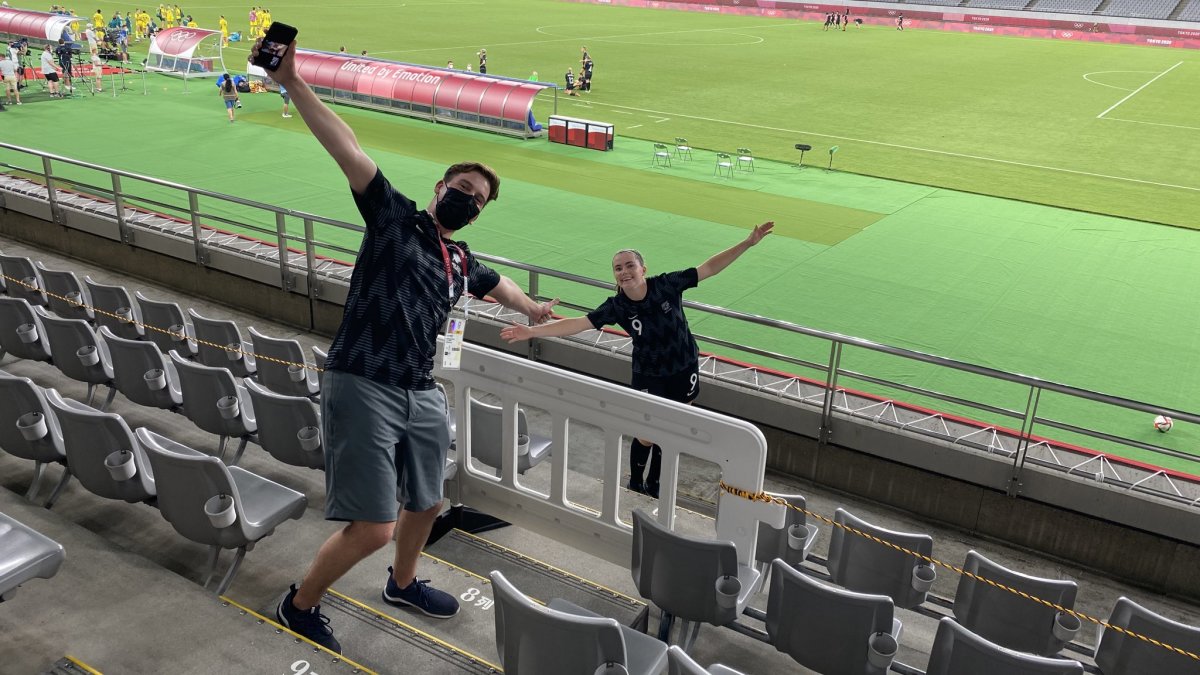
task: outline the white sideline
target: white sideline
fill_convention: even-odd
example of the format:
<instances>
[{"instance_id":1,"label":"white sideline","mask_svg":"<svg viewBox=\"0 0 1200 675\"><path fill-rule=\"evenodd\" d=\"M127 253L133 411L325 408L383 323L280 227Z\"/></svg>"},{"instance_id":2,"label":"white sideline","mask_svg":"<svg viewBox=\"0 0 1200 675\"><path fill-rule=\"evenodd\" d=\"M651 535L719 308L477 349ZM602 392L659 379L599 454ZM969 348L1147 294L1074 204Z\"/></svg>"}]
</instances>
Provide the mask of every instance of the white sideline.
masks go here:
<instances>
[{"instance_id":1,"label":"white sideline","mask_svg":"<svg viewBox=\"0 0 1200 675\"><path fill-rule=\"evenodd\" d=\"M1159 79L1172 71L1184 62L1180 61L1173 66L1160 73L1140 87L1136 89L1106 110L1098 115L1096 119L1102 119L1110 112Z\"/></svg>"}]
</instances>

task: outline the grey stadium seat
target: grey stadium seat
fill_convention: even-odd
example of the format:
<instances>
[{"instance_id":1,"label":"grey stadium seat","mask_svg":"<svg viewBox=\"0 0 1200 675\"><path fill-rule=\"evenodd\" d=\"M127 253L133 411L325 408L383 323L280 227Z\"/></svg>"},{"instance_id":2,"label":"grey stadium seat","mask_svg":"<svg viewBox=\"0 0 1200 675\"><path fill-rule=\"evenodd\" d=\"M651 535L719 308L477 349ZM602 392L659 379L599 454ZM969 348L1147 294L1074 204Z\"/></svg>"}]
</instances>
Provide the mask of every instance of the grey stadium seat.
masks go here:
<instances>
[{"instance_id":1,"label":"grey stadium seat","mask_svg":"<svg viewBox=\"0 0 1200 675\"><path fill-rule=\"evenodd\" d=\"M770 574L771 564L777 557L794 566L799 566L807 557L818 537L819 531L815 525L807 523L804 511L800 510L806 508L806 498L800 495L786 495L767 492L769 496L782 499L795 508L788 508L784 528L778 529L764 523L759 522L755 559L756 565L762 577L762 585L766 584Z\"/></svg>"},{"instance_id":2,"label":"grey stadium seat","mask_svg":"<svg viewBox=\"0 0 1200 675\"><path fill-rule=\"evenodd\" d=\"M145 339L154 342L165 355L174 349L187 357L195 356L197 350L195 344L189 340L194 337L194 329L186 319L182 310L176 302L150 300L139 291L134 293L144 321Z\"/></svg>"},{"instance_id":3,"label":"grey stadium seat","mask_svg":"<svg viewBox=\"0 0 1200 675\"><path fill-rule=\"evenodd\" d=\"M143 450L138 446L131 430L120 415L101 412L70 399L64 399L55 389L47 389L45 395L50 406L54 409L62 434L65 454L72 473L87 490L101 497L134 503L152 500L156 494L153 471Z\"/></svg>"},{"instance_id":4,"label":"grey stadium seat","mask_svg":"<svg viewBox=\"0 0 1200 675\"><path fill-rule=\"evenodd\" d=\"M319 393L320 385L317 370L310 368L291 367L287 364L306 365L304 353L298 341L289 339L275 338L262 335L251 326L248 330L254 349L258 380L269 389L278 393L290 396L312 396Z\"/></svg>"},{"instance_id":5,"label":"grey stadium seat","mask_svg":"<svg viewBox=\"0 0 1200 675\"><path fill-rule=\"evenodd\" d=\"M955 619L966 629L990 641L1013 650L1044 656L1056 655L1081 627L1078 619L1036 602L976 580L962 574L955 596L953 611ZM1011 570L989 560L975 551L969 551L963 567L967 572L1018 590L1068 609L1073 609L1078 587L1073 581L1038 578Z\"/></svg>"},{"instance_id":6,"label":"grey stadium seat","mask_svg":"<svg viewBox=\"0 0 1200 675\"><path fill-rule=\"evenodd\" d=\"M257 367L253 353L253 344L242 340L239 329L233 321L220 319L208 319L189 307L188 312L194 330L197 347L197 360L210 367L228 368L236 377L245 377L255 374ZM240 351L232 351L224 349L225 345L235 345L240 347Z\"/></svg>"},{"instance_id":7,"label":"grey stadium seat","mask_svg":"<svg viewBox=\"0 0 1200 675\"><path fill-rule=\"evenodd\" d=\"M0 601L10 599L15 593L18 586L34 578L50 579L56 574L65 558L63 546L5 514L0 513Z\"/></svg>"},{"instance_id":8,"label":"grey stadium seat","mask_svg":"<svg viewBox=\"0 0 1200 675\"><path fill-rule=\"evenodd\" d=\"M100 340L88 322L81 319L68 319L51 316L43 307L37 307L33 310L38 316L45 331L53 362L56 368L69 378L85 383L87 387L87 404L91 405L94 398L96 387L101 385L109 387L108 396L99 409L106 410L117 393L113 381L113 372L107 344Z\"/></svg>"},{"instance_id":9,"label":"grey stadium seat","mask_svg":"<svg viewBox=\"0 0 1200 675\"><path fill-rule=\"evenodd\" d=\"M772 643L778 651L789 655L802 666L827 675L884 675L896 653L902 625L894 616L894 605L887 596L858 593L838 588L801 573L779 559L773 566L766 621L766 629Z\"/></svg>"},{"instance_id":10,"label":"grey stadium seat","mask_svg":"<svg viewBox=\"0 0 1200 675\"><path fill-rule=\"evenodd\" d=\"M144 330L141 325L142 319L140 308L133 301L127 290L123 286L101 284L85 275L84 282L95 310L95 322L98 327L107 327L114 334L125 339L138 340L145 339Z\"/></svg>"},{"instance_id":11,"label":"grey stadium seat","mask_svg":"<svg viewBox=\"0 0 1200 675\"><path fill-rule=\"evenodd\" d=\"M13 297L0 297L0 350L18 358L42 361L51 361L51 355L45 329L41 324L41 320L27 300Z\"/></svg>"},{"instance_id":12,"label":"grey stadium seat","mask_svg":"<svg viewBox=\"0 0 1200 675\"><path fill-rule=\"evenodd\" d=\"M1146 673L1157 675L1181 675L1197 672L1199 667L1195 659L1124 633L1101 627L1095 655L1095 662L1104 675L1140 675ZM1155 639L1172 647L1200 655L1200 628L1179 623L1151 611L1122 596L1117 602L1108 620L1108 624Z\"/></svg>"},{"instance_id":13,"label":"grey stadium seat","mask_svg":"<svg viewBox=\"0 0 1200 675\"><path fill-rule=\"evenodd\" d=\"M28 378L15 376L0 370L0 449L16 457L35 462L35 473L25 497L32 502L39 491L46 465L52 463L61 464L64 468L63 474L45 505L49 509L70 479L71 473L67 467L62 435L54 412L47 402L43 390Z\"/></svg>"},{"instance_id":14,"label":"grey stadium seat","mask_svg":"<svg viewBox=\"0 0 1200 675\"><path fill-rule=\"evenodd\" d=\"M471 414L471 456L480 462L498 470L502 467L503 412L501 407L482 402L470 396ZM552 440L546 437L529 434L528 425L524 411L517 408L517 434L518 438L517 473L523 474L550 456Z\"/></svg>"},{"instance_id":15,"label":"grey stadium seat","mask_svg":"<svg viewBox=\"0 0 1200 675\"><path fill-rule=\"evenodd\" d=\"M313 345L311 349L314 358L314 362L319 372L324 370L327 358L327 352Z\"/></svg>"},{"instance_id":16,"label":"grey stadium seat","mask_svg":"<svg viewBox=\"0 0 1200 675\"><path fill-rule=\"evenodd\" d=\"M681 618L681 647L687 652L695 640L702 624L725 625L735 621L759 586L759 571L739 563L737 550L732 542L681 535L670 530L639 509L633 511L633 540L631 562L631 575L640 595L657 605L663 612L659 630L659 639L666 641L674 618Z\"/></svg>"},{"instance_id":17,"label":"grey stadium seat","mask_svg":"<svg viewBox=\"0 0 1200 675\"><path fill-rule=\"evenodd\" d=\"M321 416L317 404L305 397L280 395L248 378L243 383L252 401L257 427L258 442L273 458L290 465L323 470L325 463L321 435Z\"/></svg>"},{"instance_id":18,"label":"grey stadium seat","mask_svg":"<svg viewBox=\"0 0 1200 675\"><path fill-rule=\"evenodd\" d=\"M114 373L113 381L117 389L129 400L140 405L168 410L177 410L183 402L178 374L173 362L165 357L154 342L121 338L113 335L108 326L100 327L100 334L107 344Z\"/></svg>"},{"instance_id":19,"label":"grey stadium seat","mask_svg":"<svg viewBox=\"0 0 1200 675\"><path fill-rule=\"evenodd\" d=\"M561 600L551 600L548 606L542 607L517 590L498 570L490 573L495 599L495 619L497 647L505 673L512 675L540 675L544 673L604 673L606 665L620 665L629 675L659 675L667 660L667 645L630 628L622 626L614 619L600 616Z\"/></svg>"},{"instance_id":20,"label":"grey stadium seat","mask_svg":"<svg viewBox=\"0 0 1200 675\"><path fill-rule=\"evenodd\" d=\"M885 595L891 598L896 606L911 609L925 602L928 588L935 576L935 568L925 561L836 526L832 530L827 566L833 582L852 591ZM860 519L839 507L835 513L835 523L843 524L926 557L932 557L933 541L929 535L894 531L879 527Z\"/></svg>"},{"instance_id":21,"label":"grey stadium seat","mask_svg":"<svg viewBox=\"0 0 1200 675\"><path fill-rule=\"evenodd\" d=\"M88 292L79 281L78 277L71 271L50 270L39 261L37 266L43 282L49 309L60 317L90 321L94 320L94 314L91 308L91 300Z\"/></svg>"},{"instance_id":22,"label":"grey stadium seat","mask_svg":"<svg viewBox=\"0 0 1200 675\"><path fill-rule=\"evenodd\" d=\"M925 675L1011 675L1017 673L1024 675L1082 675L1085 671L1078 661L1037 656L1008 649L993 643L973 633L947 617L940 619Z\"/></svg>"},{"instance_id":23,"label":"grey stadium seat","mask_svg":"<svg viewBox=\"0 0 1200 675\"><path fill-rule=\"evenodd\" d=\"M206 366L183 358L173 351L170 356L178 372L183 399L182 409L185 416L201 429L219 436L218 456L223 458L229 438L239 438L240 444L230 464L236 465L257 428L253 404L244 386L237 383L228 369Z\"/></svg>"},{"instance_id":24,"label":"grey stadium seat","mask_svg":"<svg viewBox=\"0 0 1200 675\"><path fill-rule=\"evenodd\" d=\"M7 278L7 293L10 297L24 299L32 305L46 305L46 297L43 291L43 282L33 262L27 257L0 254L0 272Z\"/></svg>"},{"instance_id":25,"label":"grey stadium seat","mask_svg":"<svg viewBox=\"0 0 1200 675\"><path fill-rule=\"evenodd\" d=\"M210 565L203 585L207 588L215 573L220 551L224 549L237 549L237 555L216 590L217 595L223 594L232 582L245 555L258 541L271 534L277 526L290 519L300 519L307 504L304 494L237 467L227 467L216 458L203 454L141 427L135 435L149 458L156 479L159 510L177 532L189 540L210 546ZM214 521L223 515L227 516L224 521Z\"/></svg>"}]
</instances>

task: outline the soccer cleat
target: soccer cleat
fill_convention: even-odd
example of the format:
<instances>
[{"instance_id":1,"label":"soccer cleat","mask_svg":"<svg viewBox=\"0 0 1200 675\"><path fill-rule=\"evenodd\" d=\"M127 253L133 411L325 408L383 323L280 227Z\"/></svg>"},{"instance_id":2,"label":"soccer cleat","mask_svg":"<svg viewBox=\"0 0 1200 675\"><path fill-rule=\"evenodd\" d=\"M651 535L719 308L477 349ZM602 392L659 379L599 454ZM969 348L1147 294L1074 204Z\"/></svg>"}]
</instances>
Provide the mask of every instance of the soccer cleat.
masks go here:
<instances>
[{"instance_id":1,"label":"soccer cleat","mask_svg":"<svg viewBox=\"0 0 1200 675\"><path fill-rule=\"evenodd\" d=\"M276 608L276 619L280 624L298 634L340 655L342 649L340 644L334 636L327 617L321 614L319 604L307 610L299 610L292 604L297 591L296 587L293 583Z\"/></svg>"},{"instance_id":2,"label":"soccer cleat","mask_svg":"<svg viewBox=\"0 0 1200 675\"><path fill-rule=\"evenodd\" d=\"M383 600L393 606L405 608L414 608L431 617L438 618L451 618L459 612L459 602L451 595L428 585L428 580L415 579L405 588L401 589L395 581L393 574L393 568L388 566L388 579L382 595Z\"/></svg>"}]
</instances>

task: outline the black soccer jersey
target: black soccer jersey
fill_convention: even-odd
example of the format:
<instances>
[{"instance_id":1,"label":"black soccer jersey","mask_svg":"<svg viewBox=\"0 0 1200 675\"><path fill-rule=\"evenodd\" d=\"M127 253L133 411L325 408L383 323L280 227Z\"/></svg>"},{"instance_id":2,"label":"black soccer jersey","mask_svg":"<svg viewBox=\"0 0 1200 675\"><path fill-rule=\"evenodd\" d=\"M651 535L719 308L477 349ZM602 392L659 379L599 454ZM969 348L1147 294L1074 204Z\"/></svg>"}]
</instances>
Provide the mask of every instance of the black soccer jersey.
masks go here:
<instances>
[{"instance_id":1,"label":"black soccer jersey","mask_svg":"<svg viewBox=\"0 0 1200 675\"><path fill-rule=\"evenodd\" d=\"M647 294L642 301L633 301L620 291L586 316L596 329L616 323L631 336L633 341L632 367L634 372L644 375L660 377L695 368L698 363L698 348L683 312L682 292L698 285L698 273L694 268L646 278Z\"/></svg>"},{"instance_id":2,"label":"black soccer jersey","mask_svg":"<svg viewBox=\"0 0 1200 675\"><path fill-rule=\"evenodd\" d=\"M438 336L450 310L463 293L462 273L465 254L469 293L482 298L498 284L501 276L475 259L464 242L446 242L451 261L453 285L448 281L440 238L432 218L392 186L379 171L368 187L354 198L367 228L352 275L343 319L328 353L326 368L356 374L381 383L409 389L433 389L432 371Z\"/></svg>"}]
</instances>

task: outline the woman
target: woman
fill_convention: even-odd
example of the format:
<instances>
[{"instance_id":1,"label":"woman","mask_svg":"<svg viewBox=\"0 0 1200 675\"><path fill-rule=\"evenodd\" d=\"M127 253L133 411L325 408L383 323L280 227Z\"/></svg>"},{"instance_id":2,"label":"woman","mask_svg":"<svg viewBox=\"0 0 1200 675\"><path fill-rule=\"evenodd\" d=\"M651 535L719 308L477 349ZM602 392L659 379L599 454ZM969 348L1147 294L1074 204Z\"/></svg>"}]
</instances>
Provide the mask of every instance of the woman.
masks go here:
<instances>
[{"instance_id":1,"label":"woman","mask_svg":"<svg viewBox=\"0 0 1200 675\"><path fill-rule=\"evenodd\" d=\"M234 109L240 102L237 90L229 74L227 72L223 77L219 91L224 101L227 110L229 122L234 123Z\"/></svg>"},{"instance_id":2,"label":"woman","mask_svg":"<svg viewBox=\"0 0 1200 675\"><path fill-rule=\"evenodd\" d=\"M772 220L754 228L742 242L713 256L698 267L647 278L644 260L638 251L630 249L620 251L613 257L613 271L618 293L584 317L568 318L534 327L519 325L506 326L499 334L510 343L537 337L562 337L613 324L620 325L633 340L631 387L649 393L683 403L692 403L699 393L698 349L683 312L682 293L717 274L770 233L774 225ZM630 489L658 499L661 465L661 449L650 441L634 438L630 444ZM649 472L642 478L649 458Z\"/></svg>"}]
</instances>

